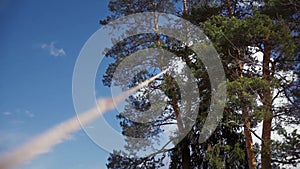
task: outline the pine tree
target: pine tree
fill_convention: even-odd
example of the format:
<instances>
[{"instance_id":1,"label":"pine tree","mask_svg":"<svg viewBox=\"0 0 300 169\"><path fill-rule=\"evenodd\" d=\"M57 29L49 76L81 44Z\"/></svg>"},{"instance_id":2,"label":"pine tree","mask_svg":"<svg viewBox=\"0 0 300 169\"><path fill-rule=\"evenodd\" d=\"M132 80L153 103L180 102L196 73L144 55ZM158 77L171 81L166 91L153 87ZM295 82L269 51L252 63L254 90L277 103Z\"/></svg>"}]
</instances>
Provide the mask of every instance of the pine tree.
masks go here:
<instances>
[{"instance_id":1,"label":"pine tree","mask_svg":"<svg viewBox=\"0 0 300 169\"><path fill-rule=\"evenodd\" d=\"M284 108L287 106L297 110L297 105L289 98L294 96L286 96L287 91L294 87L286 78L280 74L289 71L295 71L292 64L286 61L296 58L299 54L295 50L298 43L296 39L299 38L296 32L299 27L295 21L299 16L297 10L289 10L283 1L266 1L257 7L252 9L252 13L248 13L248 16L242 15L233 19L230 13L228 17L216 16L206 22L205 26L208 31L207 32L213 40L219 49L219 53L224 55L226 61L226 65L236 65L237 70L241 70L242 64L252 65L253 69L256 65L250 62L251 59L247 47L254 47L263 53L263 62L257 67L261 67L262 71L255 74L255 69L244 73L247 78L260 77L256 79L256 84L263 84L257 88L253 87L249 90L243 83L247 83L246 78L240 78L242 89L238 101L242 101L245 97L244 93L253 99L261 102L262 106L255 105L253 111L253 116L250 120L254 121L255 119L263 121L261 152L262 164L262 168L271 168L272 164L271 149L271 131L274 130L273 125L274 120L280 119L284 118L284 122L288 123L287 118L294 118L290 109ZM273 101L283 93L286 99L290 99L288 104L279 106ZM237 76L236 73L232 73L233 80L229 86L236 83ZM233 62L229 62L228 56L234 58ZM290 1L289 4L294 4L297 2ZM246 103L239 103L240 106ZM245 105L251 105L249 102ZM290 163L296 162L291 160ZM250 114L252 111L248 109ZM276 96L274 93L277 91ZM275 159L274 161L279 161Z\"/></svg>"},{"instance_id":2,"label":"pine tree","mask_svg":"<svg viewBox=\"0 0 300 169\"><path fill-rule=\"evenodd\" d=\"M105 85L110 86L116 67L129 55L141 49L153 47L161 47L175 54L189 66L198 80L198 87L202 97L199 107L198 118L192 129L182 141L171 149L165 149L145 158L128 158L129 155L124 152L113 152L108 160L107 168L156 168L163 167L163 160L169 157L171 161L169 168L255 168L260 165L264 168L277 167L282 164L296 165L299 161L299 153L295 147L299 147L299 136L296 131L288 134L279 123L291 124L299 122L299 97L299 79L291 80L284 76L288 72L299 73L299 65L295 61L299 60L299 2L295 0L278 0L254 1L240 0L236 1L228 0L220 0L216 1L206 0L197 1L193 0L181 2L183 11L176 11L179 1L158 0L146 1L119 0L110 2L109 9L113 13L100 23L105 24L117 18L139 12L156 11L176 14L203 28L206 34L213 42L222 60L226 75L229 96L222 120L212 136L205 142L200 144L198 141L203 124L208 112L210 99L210 84L206 81L200 79L208 79L205 67L201 62L193 63L190 58L195 53L182 45L187 43L174 40L163 35L147 34L128 38L120 42L110 49L107 55L115 60L108 68L103 80ZM136 137L146 137L150 140L138 146L149 146L153 143L151 138L157 137L162 130L161 126L171 123L179 117L176 108L180 99L178 86L167 74L155 82L149 85L147 90L143 90L144 94L139 96L131 97L127 100L129 104L119 116L124 135ZM124 114L134 114L136 109L145 110L154 104L149 103L149 94L152 89L161 89L169 100L169 106L165 113L159 120L146 124L136 123L125 118ZM145 71L135 77L133 81L123 83L133 85L154 75L155 72ZM286 141L272 141L271 132L276 130ZM254 129L259 122L263 122L262 136L258 136ZM274 101L280 97L288 99L287 104L279 105ZM137 144L129 143L127 149L134 153L137 148ZM261 139L261 147L252 143L252 136ZM259 52L263 54L263 61L259 62L254 56ZM119 81L122 85L122 77Z\"/></svg>"}]
</instances>

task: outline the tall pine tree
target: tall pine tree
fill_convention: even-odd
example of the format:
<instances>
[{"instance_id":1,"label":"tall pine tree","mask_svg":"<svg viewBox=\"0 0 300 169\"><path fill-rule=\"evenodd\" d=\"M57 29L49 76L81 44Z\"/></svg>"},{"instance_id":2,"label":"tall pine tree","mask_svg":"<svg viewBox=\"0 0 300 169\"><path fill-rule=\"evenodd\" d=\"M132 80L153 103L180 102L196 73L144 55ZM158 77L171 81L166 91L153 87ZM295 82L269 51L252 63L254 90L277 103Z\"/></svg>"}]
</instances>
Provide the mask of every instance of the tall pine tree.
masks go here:
<instances>
[{"instance_id":1,"label":"tall pine tree","mask_svg":"<svg viewBox=\"0 0 300 169\"><path fill-rule=\"evenodd\" d=\"M112 153L108 160L107 168L155 168L164 167L165 158L170 159L169 168L255 168L259 166L266 168L277 167L283 165L296 165L299 160L299 153L297 149L299 145L299 136L296 131L289 134L281 124L291 124L299 121L299 80L287 77L288 72L294 78L299 70L299 18L299 2L295 0L259 0L255 1L241 0L200 0L179 1L163 0L142 1L138 0L115 0L109 2L109 9L113 14L100 22L105 25L110 21L133 13L155 11L178 15L203 28L208 37L213 41L223 63L227 79L228 91L228 99L222 120L213 134L206 142L200 144L198 141L209 107L211 89L205 67L201 62L194 64L190 59L195 53L186 46L187 42L180 42L163 35L147 34L129 38L120 42L107 52L107 56L112 58L116 61L109 65L103 80L104 84L110 86L116 67L129 55L141 49L156 47L161 47L175 54L189 66L198 80L198 87L202 97L199 107L197 120L188 135L177 145L169 149L164 149L144 158L128 158L128 154L116 151ZM165 76L150 85L143 95L128 98L128 107L118 116L124 135L138 137L149 137L149 142L139 145L139 147L152 145L151 139L162 132L162 126L171 123L179 118L176 106L180 100L178 85L166 74ZM151 106L149 99L150 90L158 89L164 92L169 101L169 105L164 114L159 120L147 124L136 123L126 118L124 114L134 114L136 109L145 110ZM153 72L145 71L133 78L132 84L153 76ZM283 141L272 141L271 133L276 130L283 137ZM263 123L261 137L254 130L259 122ZM261 146L255 145L252 140L253 136L261 139ZM138 148L136 144L129 144L128 149L134 151ZM280 99L288 100L285 104L277 104ZM256 59L260 54L263 60ZM158 23L154 19L153 23Z\"/></svg>"}]
</instances>

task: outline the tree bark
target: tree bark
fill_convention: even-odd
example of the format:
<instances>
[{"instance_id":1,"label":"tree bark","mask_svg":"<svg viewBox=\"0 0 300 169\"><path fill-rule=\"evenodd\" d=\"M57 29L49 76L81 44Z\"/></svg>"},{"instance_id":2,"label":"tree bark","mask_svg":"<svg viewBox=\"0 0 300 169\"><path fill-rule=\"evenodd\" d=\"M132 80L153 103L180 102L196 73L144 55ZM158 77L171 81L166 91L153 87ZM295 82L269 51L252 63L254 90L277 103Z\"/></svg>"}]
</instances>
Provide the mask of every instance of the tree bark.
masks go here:
<instances>
[{"instance_id":1,"label":"tree bark","mask_svg":"<svg viewBox=\"0 0 300 169\"><path fill-rule=\"evenodd\" d=\"M230 0L226 0L226 4L228 13L230 18L233 18L234 17L234 13L231 2Z\"/></svg>"},{"instance_id":2,"label":"tree bark","mask_svg":"<svg viewBox=\"0 0 300 169\"><path fill-rule=\"evenodd\" d=\"M182 165L182 169L190 169L190 156L189 141L187 137L185 137L181 142L179 145L181 154ZM178 105L178 101L174 96L172 99L172 105L175 112L175 114L177 121L179 132L179 134L182 134L184 131L184 127L180 112L180 110ZM187 15L188 13L188 11L187 0L183 0L183 15ZM186 28L187 32L187 35L186 46L188 43L189 29L188 27Z\"/></svg>"},{"instance_id":3,"label":"tree bark","mask_svg":"<svg viewBox=\"0 0 300 169\"><path fill-rule=\"evenodd\" d=\"M183 14L188 14L187 0L183 0Z\"/></svg>"},{"instance_id":4,"label":"tree bark","mask_svg":"<svg viewBox=\"0 0 300 169\"><path fill-rule=\"evenodd\" d=\"M190 167L190 156L189 141L186 136L182 141L181 144L180 149L181 147L182 155L181 153L182 159L182 169L190 169L191 165Z\"/></svg>"},{"instance_id":5,"label":"tree bark","mask_svg":"<svg viewBox=\"0 0 300 169\"><path fill-rule=\"evenodd\" d=\"M253 144L252 135L250 130L251 124L250 117L248 113L248 110L247 105L243 105L242 110L242 118L244 125L244 133L246 145L247 158L248 164L249 169L256 169L257 161L256 163L256 158L254 152L254 148ZM242 73L243 67L243 62L239 60L237 60L239 67L240 78L243 78L243 71ZM243 93L241 93L241 99L244 99Z\"/></svg>"},{"instance_id":6,"label":"tree bark","mask_svg":"<svg viewBox=\"0 0 300 169\"><path fill-rule=\"evenodd\" d=\"M266 87L263 93L263 95L262 102L265 109L264 119L263 119L262 140L262 160L261 158L262 169L270 169L271 167L271 136L272 120L273 116L272 109L272 100L271 91L270 87ZM272 79L270 69L270 68L271 46L265 42L264 46L264 50L263 69L263 79L264 79L270 83Z\"/></svg>"},{"instance_id":7,"label":"tree bark","mask_svg":"<svg viewBox=\"0 0 300 169\"><path fill-rule=\"evenodd\" d=\"M182 164L182 168L185 169L190 169L190 156L189 141L186 136L180 143L179 145L179 149L181 153ZM184 127L180 112L180 110L178 105L178 101L174 96L172 99L172 106L174 110L175 116L176 117L179 134L180 135L184 133Z\"/></svg>"},{"instance_id":8,"label":"tree bark","mask_svg":"<svg viewBox=\"0 0 300 169\"><path fill-rule=\"evenodd\" d=\"M242 116L244 124L244 132L246 145L247 155L248 165L249 169L256 169L256 160L254 152L254 148L253 144L252 135L250 129L251 125L250 118L249 116L247 107L243 107L242 110Z\"/></svg>"}]
</instances>

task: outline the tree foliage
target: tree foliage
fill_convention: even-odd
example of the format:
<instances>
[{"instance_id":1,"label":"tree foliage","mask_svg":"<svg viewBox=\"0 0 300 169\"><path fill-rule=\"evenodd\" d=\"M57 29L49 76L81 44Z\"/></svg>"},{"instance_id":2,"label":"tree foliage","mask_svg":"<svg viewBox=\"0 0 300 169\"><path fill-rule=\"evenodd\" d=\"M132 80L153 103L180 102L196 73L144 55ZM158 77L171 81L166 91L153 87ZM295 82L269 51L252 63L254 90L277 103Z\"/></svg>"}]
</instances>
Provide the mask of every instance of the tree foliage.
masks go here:
<instances>
[{"instance_id":1,"label":"tree foliage","mask_svg":"<svg viewBox=\"0 0 300 169\"><path fill-rule=\"evenodd\" d=\"M114 0L109 2L109 10L113 13L99 23L104 25L113 20L133 13L155 11L174 14L184 18L203 29L205 33L213 43L222 61L226 74L228 90L228 97L223 117L214 133L203 143L198 142L209 107L211 92L211 88L205 66L198 59L195 63L195 53L184 43L164 35L156 34L144 34L127 38L119 42L105 55L115 60L109 65L103 78L103 83L108 86L117 85L123 88L129 88L153 76L163 69L158 64L157 68L144 70L136 74L133 79L126 79L130 70L119 75L115 75L116 69L126 57L142 49L160 47L175 54L177 59L184 61L191 70L197 82L197 87L201 97L199 102L189 104L195 104L199 106L197 119L188 133L179 143L170 148L164 148L144 158L130 158L146 147L150 147L154 144L159 144L159 138L167 125L178 126L178 117L175 104L180 105L181 99L179 84L170 76L165 75L150 84L135 95L128 98L123 112L118 115L122 129L122 134L126 136L147 138L145 142L139 143L128 140L127 152L116 151L110 154L107 167L112 169L117 168L156 168L165 167L166 160L169 159L168 168L176 169L182 168L184 161L188 160L190 168L252 168L249 164L249 151L255 155L255 167L259 167L262 156L263 168L270 167L282 167L299 164L299 134L295 131L288 133L284 125L299 124L300 110L299 80L298 76L300 71L299 57L300 49L299 33L300 3L296 0L259 0L255 1L241 0L190 0L188 4L188 13L183 13L179 7L181 1L163 0L142 1L138 0ZM153 122L139 123L127 118L129 115L137 119L140 112L148 110L151 106L154 114L160 112ZM164 95L163 100L167 100L167 107L155 107L155 103L150 103L150 95L158 91L160 95ZM261 141L261 145L254 144L245 138L247 130L251 137L258 137ZM259 123L263 123L263 136L256 135L255 129ZM276 131L283 139L277 141L267 137ZM263 58L259 60L259 54Z\"/></svg>"}]
</instances>

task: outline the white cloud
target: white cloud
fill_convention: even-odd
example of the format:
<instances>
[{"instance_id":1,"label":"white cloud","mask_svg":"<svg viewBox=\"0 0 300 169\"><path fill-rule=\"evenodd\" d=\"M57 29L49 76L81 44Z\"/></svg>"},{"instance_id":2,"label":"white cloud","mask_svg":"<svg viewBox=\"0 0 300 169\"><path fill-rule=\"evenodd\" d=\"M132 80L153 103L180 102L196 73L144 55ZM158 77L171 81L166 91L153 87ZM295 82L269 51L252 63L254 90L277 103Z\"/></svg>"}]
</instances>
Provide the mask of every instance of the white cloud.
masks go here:
<instances>
[{"instance_id":1,"label":"white cloud","mask_svg":"<svg viewBox=\"0 0 300 169\"><path fill-rule=\"evenodd\" d=\"M34 115L31 111L28 110L25 110L25 114L29 117L31 118L35 117L35 113Z\"/></svg>"},{"instance_id":2,"label":"white cloud","mask_svg":"<svg viewBox=\"0 0 300 169\"><path fill-rule=\"evenodd\" d=\"M42 44L41 47L43 49L48 50L50 55L58 57L56 56L65 56L66 54L65 50L62 48L58 48L55 46L55 42L52 41L50 44L45 44L47 43Z\"/></svg>"},{"instance_id":3,"label":"white cloud","mask_svg":"<svg viewBox=\"0 0 300 169\"><path fill-rule=\"evenodd\" d=\"M27 118L34 118L35 116L36 115L29 110L25 109L17 109L14 111L8 111L2 112L2 115L7 116L11 116L12 118L12 123L17 124L25 123L24 122L24 120L20 120L20 118L22 119L26 117Z\"/></svg>"},{"instance_id":4,"label":"white cloud","mask_svg":"<svg viewBox=\"0 0 300 169\"><path fill-rule=\"evenodd\" d=\"M8 116L12 114L11 112L4 112L1 114Z\"/></svg>"},{"instance_id":5,"label":"white cloud","mask_svg":"<svg viewBox=\"0 0 300 169\"><path fill-rule=\"evenodd\" d=\"M70 135L66 137L65 140L66 141L76 141L76 139L74 135Z\"/></svg>"},{"instance_id":6,"label":"white cloud","mask_svg":"<svg viewBox=\"0 0 300 169\"><path fill-rule=\"evenodd\" d=\"M25 140L29 138L29 135L24 131L17 130L11 129L1 129L0 132L1 137L0 138L0 143L1 155L4 152L12 149L18 145L19 145Z\"/></svg>"}]
</instances>

